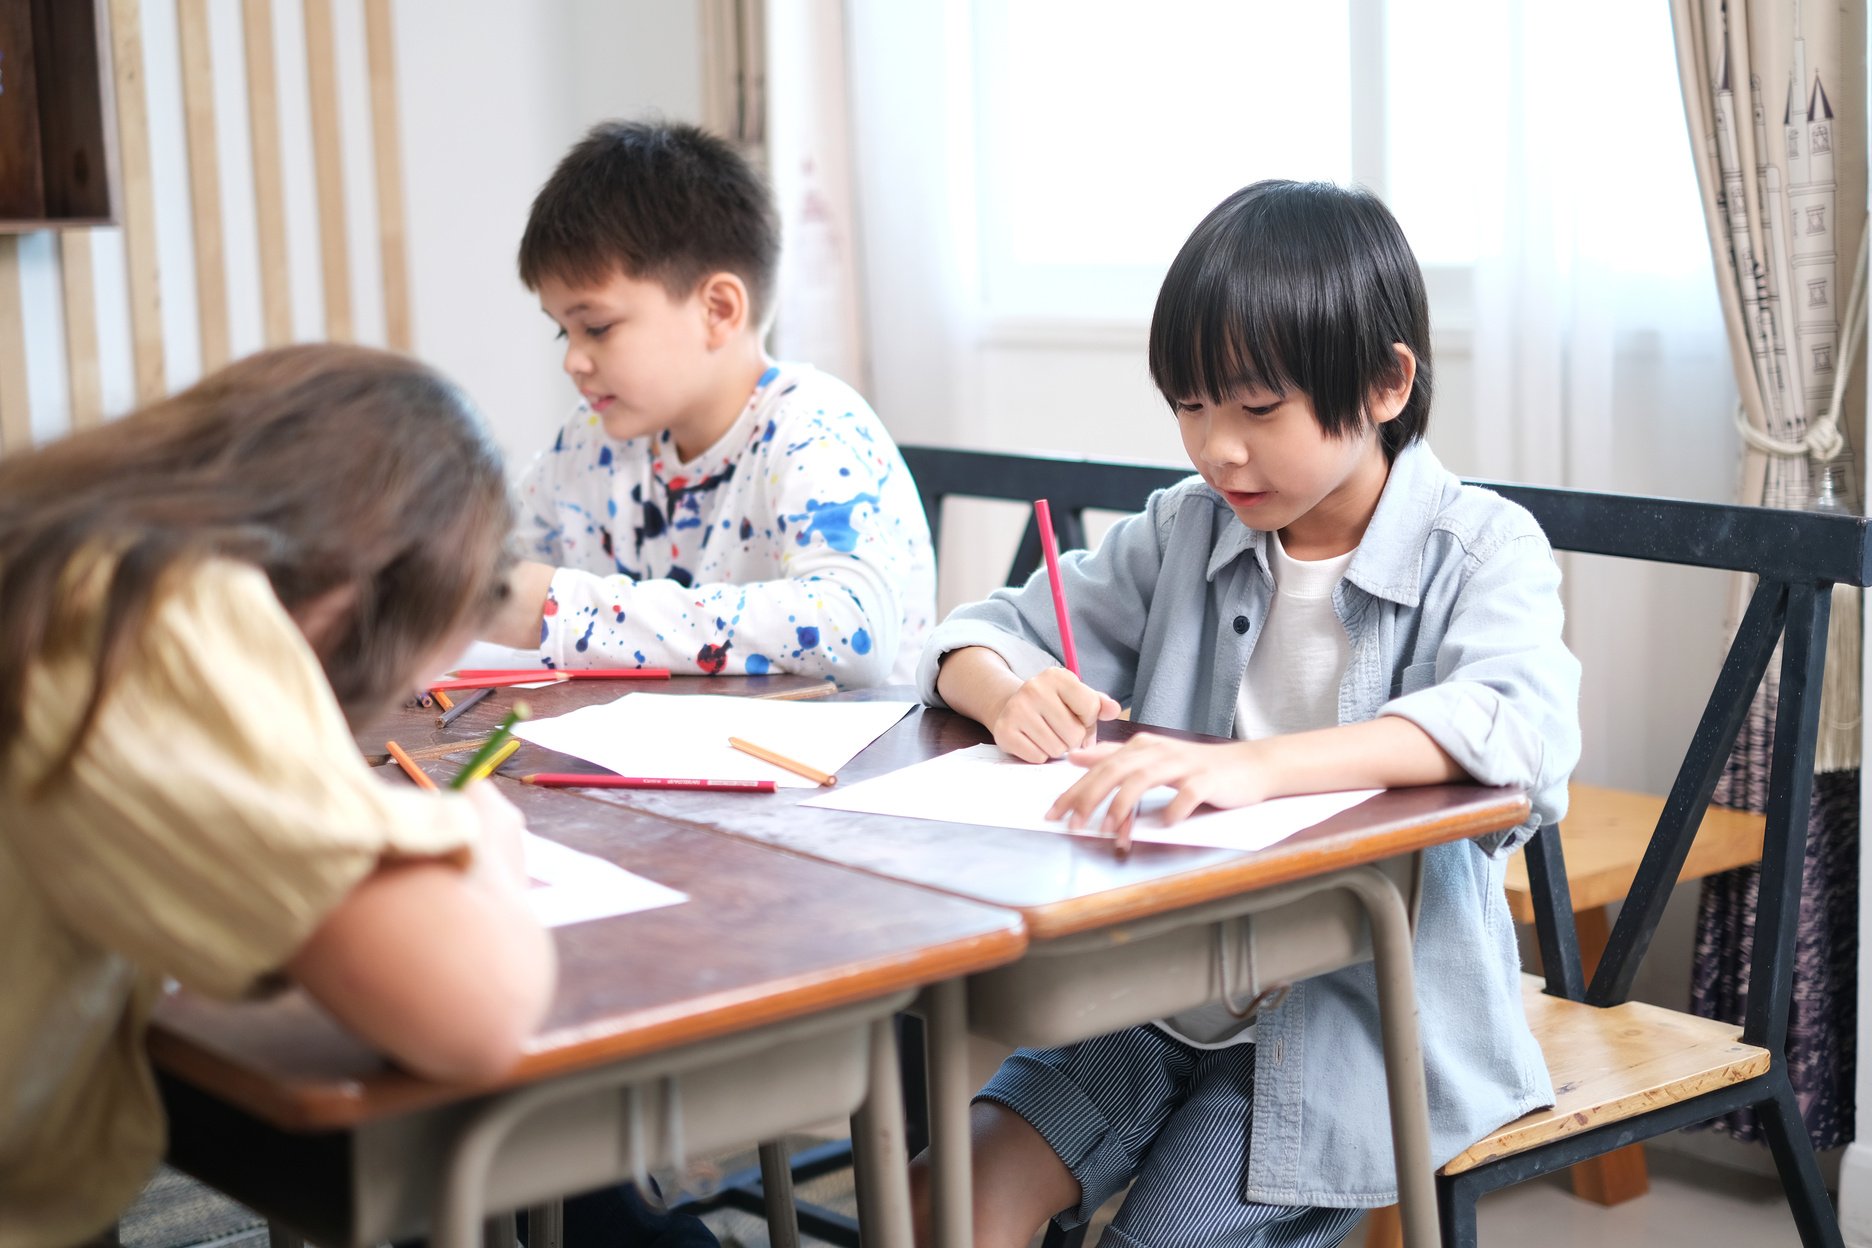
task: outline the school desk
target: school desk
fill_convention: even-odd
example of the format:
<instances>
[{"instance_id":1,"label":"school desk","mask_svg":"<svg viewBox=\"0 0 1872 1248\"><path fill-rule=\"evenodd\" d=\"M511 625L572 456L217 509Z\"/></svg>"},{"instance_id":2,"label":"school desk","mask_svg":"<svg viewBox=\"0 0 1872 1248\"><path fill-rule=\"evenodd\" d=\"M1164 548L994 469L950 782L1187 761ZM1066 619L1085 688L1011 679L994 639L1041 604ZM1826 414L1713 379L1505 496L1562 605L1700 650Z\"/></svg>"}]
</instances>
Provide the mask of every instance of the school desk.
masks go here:
<instances>
[{"instance_id":1,"label":"school desk","mask_svg":"<svg viewBox=\"0 0 1872 1248\"><path fill-rule=\"evenodd\" d=\"M1173 1014L1226 995L1237 1002L1369 957L1375 964L1406 1239L1412 1246L1437 1243L1436 1210L1410 956L1423 849L1516 825L1529 813L1526 798L1515 790L1456 785L1389 791L1261 852L1140 843L1121 862L1106 839L893 818L795 806L814 791L794 789L756 797L636 790L581 790L589 800L677 818L728 834L1017 911L1032 942L1021 961L929 989L919 1006L929 1021L930 1098L938 1241L947 1248L968 1243L966 1034L970 1031L1013 1045L1059 1045ZM913 712L838 773L845 785L990 738L980 725L944 710ZM536 750L531 766L556 771L591 769L561 755ZM1108 740L1129 736L1137 727L1119 722L1101 728ZM911 697L899 688L839 697Z\"/></svg>"},{"instance_id":2,"label":"school desk","mask_svg":"<svg viewBox=\"0 0 1872 1248\"><path fill-rule=\"evenodd\" d=\"M824 698L836 692L835 686L821 678L790 674L762 676L676 676L666 680L624 681L568 681L538 689L501 688L445 727L437 725L440 710L401 705L355 733L353 738L372 766L388 761L384 743L393 739L420 761L443 757L452 743L476 741L491 732L517 699L526 701L536 719L556 715L591 703L609 701L635 691L665 694L706 694L794 701ZM510 774L521 774L511 765L503 769Z\"/></svg>"},{"instance_id":3,"label":"school desk","mask_svg":"<svg viewBox=\"0 0 1872 1248\"><path fill-rule=\"evenodd\" d=\"M453 1248L478 1242L485 1214L524 1207L627 1178L638 1168L767 1139L852 1113L862 1164L861 1207L883 1244L909 1244L902 1102L892 1018L922 986L1012 961L1025 945L1018 915L558 792L493 779L521 806L534 830L689 894L688 903L554 930L561 978L549 1015L516 1070L487 1087L437 1085L391 1068L295 993L264 1003L219 1004L182 994L161 1003L149 1039L170 1120L170 1162L326 1248L371 1244L431 1231L433 1242Z\"/></svg>"}]
</instances>

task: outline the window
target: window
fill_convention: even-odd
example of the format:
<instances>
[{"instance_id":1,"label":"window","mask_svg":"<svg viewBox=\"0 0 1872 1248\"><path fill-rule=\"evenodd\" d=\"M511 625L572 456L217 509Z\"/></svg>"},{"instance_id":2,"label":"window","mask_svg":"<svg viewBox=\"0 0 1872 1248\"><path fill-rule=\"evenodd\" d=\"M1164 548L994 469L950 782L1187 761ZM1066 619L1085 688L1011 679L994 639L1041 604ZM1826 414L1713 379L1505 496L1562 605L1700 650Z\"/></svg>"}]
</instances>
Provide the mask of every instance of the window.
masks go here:
<instances>
[{"instance_id":1,"label":"window","mask_svg":"<svg viewBox=\"0 0 1872 1248\"><path fill-rule=\"evenodd\" d=\"M1353 175L1347 7L1266 0L1174 0L1142 7L1128 0L979 0L975 23L977 150L983 297L991 314L1148 318L1164 270L1196 222L1226 194L1268 175L1345 181Z\"/></svg>"},{"instance_id":2,"label":"window","mask_svg":"<svg viewBox=\"0 0 1872 1248\"><path fill-rule=\"evenodd\" d=\"M1385 198L1413 243L1443 324L1468 324L1476 264L1515 252L1532 216L1579 263L1632 278L1706 279L1710 260L1684 124L1668 10L1597 0L1556 7L1529 0L1348 0L1302 4L1272 0L1165 0L1145 7L1125 0L976 0L973 12L974 153L982 304L990 319L1145 321L1167 264L1197 221L1229 192L1263 177L1321 178L1364 185Z\"/></svg>"}]
</instances>

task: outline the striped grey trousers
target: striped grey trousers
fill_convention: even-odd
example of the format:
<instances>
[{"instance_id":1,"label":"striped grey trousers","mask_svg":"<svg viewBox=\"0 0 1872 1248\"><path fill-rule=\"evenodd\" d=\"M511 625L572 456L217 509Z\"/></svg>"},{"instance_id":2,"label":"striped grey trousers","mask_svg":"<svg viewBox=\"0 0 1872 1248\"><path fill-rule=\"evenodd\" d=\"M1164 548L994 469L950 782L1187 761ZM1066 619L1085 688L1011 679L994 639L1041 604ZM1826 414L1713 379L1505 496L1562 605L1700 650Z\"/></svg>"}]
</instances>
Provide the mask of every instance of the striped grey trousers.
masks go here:
<instances>
[{"instance_id":1,"label":"striped grey trousers","mask_svg":"<svg viewBox=\"0 0 1872 1248\"><path fill-rule=\"evenodd\" d=\"M1154 1027L1142 1026L1060 1048L1018 1051L1003 1064L975 1098L1003 1105L1035 1127L1081 1186L1082 1202L1054 1218L1064 1228L1080 1224L1129 1182L1132 1187L1101 1243L1119 1248L1323 1248L1343 1242L1364 1210L1266 1205L1243 1198L1253 1105L1255 1049L1252 1043L1209 1051L1181 1043Z\"/></svg>"}]
</instances>

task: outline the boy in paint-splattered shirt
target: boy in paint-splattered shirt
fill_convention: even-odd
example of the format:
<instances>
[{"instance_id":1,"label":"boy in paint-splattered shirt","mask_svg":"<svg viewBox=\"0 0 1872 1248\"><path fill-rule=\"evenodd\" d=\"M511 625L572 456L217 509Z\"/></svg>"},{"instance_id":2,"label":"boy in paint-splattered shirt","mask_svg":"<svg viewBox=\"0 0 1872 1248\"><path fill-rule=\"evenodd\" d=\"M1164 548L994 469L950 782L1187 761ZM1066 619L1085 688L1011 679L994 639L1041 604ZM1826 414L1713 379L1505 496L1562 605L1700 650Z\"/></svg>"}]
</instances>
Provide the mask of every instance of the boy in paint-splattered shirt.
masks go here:
<instances>
[{"instance_id":1,"label":"boy in paint-splattered shirt","mask_svg":"<svg viewBox=\"0 0 1872 1248\"><path fill-rule=\"evenodd\" d=\"M584 401L522 483L514 599L489 639L538 649L543 667L666 666L683 673L807 672L849 687L909 681L934 615L934 567L927 525L911 475L881 422L851 387L808 366L774 363L760 345L778 252L778 228L765 185L730 146L698 129L681 125L605 123L573 148L536 198L520 250L520 274L567 342L564 366Z\"/></svg>"}]
</instances>

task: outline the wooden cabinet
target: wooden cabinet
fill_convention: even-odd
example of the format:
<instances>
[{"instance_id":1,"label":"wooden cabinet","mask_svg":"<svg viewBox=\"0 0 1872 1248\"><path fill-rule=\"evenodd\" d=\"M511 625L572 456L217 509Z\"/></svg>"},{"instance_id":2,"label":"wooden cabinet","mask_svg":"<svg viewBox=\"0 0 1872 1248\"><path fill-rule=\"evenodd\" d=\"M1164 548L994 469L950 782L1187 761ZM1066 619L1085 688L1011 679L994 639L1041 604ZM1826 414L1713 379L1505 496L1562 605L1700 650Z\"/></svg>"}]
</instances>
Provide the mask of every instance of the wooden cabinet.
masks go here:
<instances>
[{"instance_id":1,"label":"wooden cabinet","mask_svg":"<svg viewBox=\"0 0 1872 1248\"><path fill-rule=\"evenodd\" d=\"M0 233L115 223L117 214L116 165L107 27L102 0L0 0Z\"/></svg>"}]
</instances>

